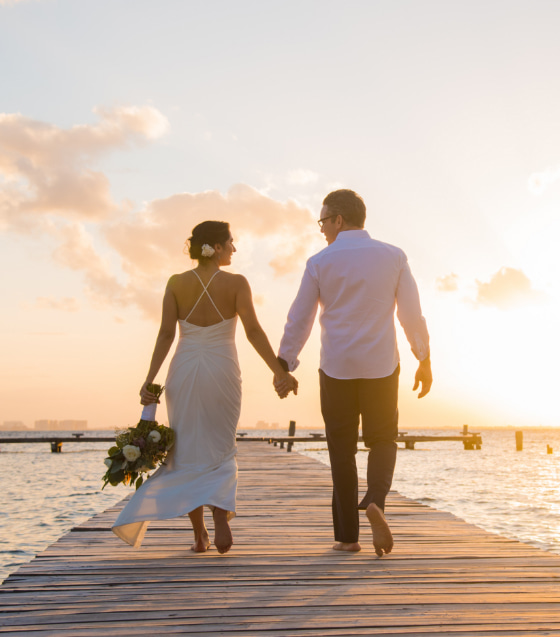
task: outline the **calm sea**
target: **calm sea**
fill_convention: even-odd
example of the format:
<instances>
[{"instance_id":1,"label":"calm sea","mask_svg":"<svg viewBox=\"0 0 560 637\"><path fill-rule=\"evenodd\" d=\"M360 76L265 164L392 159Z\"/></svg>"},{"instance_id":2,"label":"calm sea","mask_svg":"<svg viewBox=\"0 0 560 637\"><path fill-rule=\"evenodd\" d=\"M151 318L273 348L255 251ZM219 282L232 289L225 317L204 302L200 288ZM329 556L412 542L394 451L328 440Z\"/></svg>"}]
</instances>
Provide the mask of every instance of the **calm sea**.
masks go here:
<instances>
[{"instance_id":1,"label":"calm sea","mask_svg":"<svg viewBox=\"0 0 560 637\"><path fill-rule=\"evenodd\" d=\"M459 442L420 443L415 450L399 450L393 488L402 494L439 509L448 511L485 529L560 554L560 430L526 430L524 434L524 451L515 451L515 436L512 430L487 430L482 432L483 444L480 451L465 451ZM124 487L100 489L107 443L65 443L61 454L52 454L48 444L4 444L0 449L0 581L77 524L117 502L130 492ZM328 457L323 443L295 444L295 449L328 464ZM363 449L357 456L361 475L365 477L367 454ZM413 433L442 434L450 432L418 430ZM111 432L88 432L102 437ZM554 449L554 454L547 454L547 443ZM278 430L274 435L284 435L288 432ZM306 435L301 429L297 434Z\"/></svg>"}]
</instances>

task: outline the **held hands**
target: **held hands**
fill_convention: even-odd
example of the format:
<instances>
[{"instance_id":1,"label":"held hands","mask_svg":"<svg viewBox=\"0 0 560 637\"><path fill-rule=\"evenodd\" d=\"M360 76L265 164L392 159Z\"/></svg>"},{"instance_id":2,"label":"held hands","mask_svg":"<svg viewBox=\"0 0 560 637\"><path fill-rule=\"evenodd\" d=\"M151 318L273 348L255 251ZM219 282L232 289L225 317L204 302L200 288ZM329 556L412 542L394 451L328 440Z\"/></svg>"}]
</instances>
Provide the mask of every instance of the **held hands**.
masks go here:
<instances>
[{"instance_id":1,"label":"held hands","mask_svg":"<svg viewBox=\"0 0 560 637\"><path fill-rule=\"evenodd\" d=\"M420 362L415 375L415 382L413 387L413 391L417 390L421 385L421 389L418 398L422 398L429 393L433 380L432 375L430 358L428 357L424 360Z\"/></svg>"},{"instance_id":2,"label":"held hands","mask_svg":"<svg viewBox=\"0 0 560 637\"><path fill-rule=\"evenodd\" d=\"M151 392L146 387L152 382L145 381L141 388L139 394L141 398L141 405L148 405L154 403L160 403L160 400Z\"/></svg>"},{"instance_id":3,"label":"held hands","mask_svg":"<svg viewBox=\"0 0 560 637\"><path fill-rule=\"evenodd\" d=\"M282 374L275 374L273 380L273 384L278 396L282 399L288 396L291 390L295 394L293 395L297 395L298 387L298 383L297 379L287 372L283 372Z\"/></svg>"}]
</instances>

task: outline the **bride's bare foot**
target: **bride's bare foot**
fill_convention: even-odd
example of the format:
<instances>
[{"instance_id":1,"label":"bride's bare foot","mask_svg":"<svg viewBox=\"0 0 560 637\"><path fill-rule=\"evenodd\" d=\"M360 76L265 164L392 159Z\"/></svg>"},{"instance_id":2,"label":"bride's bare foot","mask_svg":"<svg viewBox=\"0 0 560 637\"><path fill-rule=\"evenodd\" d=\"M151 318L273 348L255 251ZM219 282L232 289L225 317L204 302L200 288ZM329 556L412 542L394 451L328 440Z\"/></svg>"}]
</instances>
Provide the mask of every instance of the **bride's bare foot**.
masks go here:
<instances>
[{"instance_id":1,"label":"bride's bare foot","mask_svg":"<svg viewBox=\"0 0 560 637\"><path fill-rule=\"evenodd\" d=\"M192 551L201 553L206 552L209 548L211 543L207 531L204 532L204 533L197 537L195 533L195 541L191 547Z\"/></svg>"},{"instance_id":2,"label":"bride's bare foot","mask_svg":"<svg viewBox=\"0 0 560 637\"><path fill-rule=\"evenodd\" d=\"M376 504L370 503L366 510L366 514L371 526L373 537L373 544L376 554L380 557L391 552L393 545L393 536L382 511Z\"/></svg>"},{"instance_id":3,"label":"bride's bare foot","mask_svg":"<svg viewBox=\"0 0 560 637\"><path fill-rule=\"evenodd\" d=\"M195 552L203 552L207 551L210 545L210 541L207 529L206 528L204 520L204 511L202 506L201 506L191 511L188 514L192 524L195 539L194 543L191 547L191 550Z\"/></svg>"},{"instance_id":4,"label":"bride's bare foot","mask_svg":"<svg viewBox=\"0 0 560 637\"><path fill-rule=\"evenodd\" d=\"M337 542L332 546L333 550L352 552L357 552L361 550L361 546L358 542L354 543Z\"/></svg>"},{"instance_id":5,"label":"bride's bare foot","mask_svg":"<svg viewBox=\"0 0 560 637\"><path fill-rule=\"evenodd\" d=\"M220 554L224 554L229 551L233 543L232 533L227 518L227 514L226 510L215 508L213 515L215 530L214 545L215 543L216 548Z\"/></svg>"}]
</instances>

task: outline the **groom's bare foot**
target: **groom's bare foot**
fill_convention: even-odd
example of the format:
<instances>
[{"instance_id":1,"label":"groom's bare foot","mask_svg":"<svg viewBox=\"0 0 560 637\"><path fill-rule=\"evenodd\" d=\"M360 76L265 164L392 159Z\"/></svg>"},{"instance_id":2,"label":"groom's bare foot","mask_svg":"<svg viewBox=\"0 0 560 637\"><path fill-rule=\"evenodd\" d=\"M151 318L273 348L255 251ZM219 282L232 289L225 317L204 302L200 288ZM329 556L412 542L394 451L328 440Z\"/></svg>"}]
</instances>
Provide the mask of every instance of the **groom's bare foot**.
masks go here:
<instances>
[{"instance_id":1,"label":"groom's bare foot","mask_svg":"<svg viewBox=\"0 0 560 637\"><path fill-rule=\"evenodd\" d=\"M372 503L367 506L366 514L371 526L373 537L373 544L376 554L380 557L391 552L393 545L393 539L391 531L381 510L376 504Z\"/></svg>"},{"instance_id":2,"label":"groom's bare foot","mask_svg":"<svg viewBox=\"0 0 560 637\"><path fill-rule=\"evenodd\" d=\"M224 554L229 551L233 543L232 533L227 518L227 512L224 510L215 508L213 515L215 530L214 544L220 554Z\"/></svg>"},{"instance_id":3,"label":"groom's bare foot","mask_svg":"<svg viewBox=\"0 0 560 637\"><path fill-rule=\"evenodd\" d=\"M337 542L332 546L333 550L352 552L357 552L361 550L361 546L358 542L352 543Z\"/></svg>"},{"instance_id":4,"label":"groom's bare foot","mask_svg":"<svg viewBox=\"0 0 560 637\"><path fill-rule=\"evenodd\" d=\"M200 553L205 552L209 549L210 545L210 540L207 531L206 531L198 537L197 537L195 533L195 541L191 547L192 552L198 552Z\"/></svg>"}]
</instances>

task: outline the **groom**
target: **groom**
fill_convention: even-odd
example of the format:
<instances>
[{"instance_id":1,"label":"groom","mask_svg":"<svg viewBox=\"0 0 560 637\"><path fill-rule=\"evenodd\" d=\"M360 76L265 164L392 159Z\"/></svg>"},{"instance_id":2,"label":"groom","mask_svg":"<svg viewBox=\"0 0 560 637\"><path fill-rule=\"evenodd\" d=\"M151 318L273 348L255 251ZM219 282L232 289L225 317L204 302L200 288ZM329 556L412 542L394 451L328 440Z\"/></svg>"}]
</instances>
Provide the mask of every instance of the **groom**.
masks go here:
<instances>
[{"instance_id":1,"label":"groom","mask_svg":"<svg viewBox=\"0 0 560 637\"><path fill-rule=\"evenodd\" d=\"M320 391L321 409L325 425L333 482L332 509L336 550L360 551L358 510L365 510L372 529L374 550L379 557L393 549L393 537L384 516L385 499L390 489L396 460L398 411L397 407L399 366L394 317L395 310L415 356L419 361L413 391L420 387L419 399L428 393L432 383L428 332L421 310L418 291L404 252L397 247L372 239L364 228L366 209L363 200L352 190L336 190L325 197L318 222L329 246L308 260L298 293L290 309L279 351L279 359L285 370L293 371L299 364L297 357L309 337L319 305L321 330ZM367 473L367 492L358 506L358 482L355 458L360 416L364 443L369 450Z\"/></svg>"}]
</instances>

